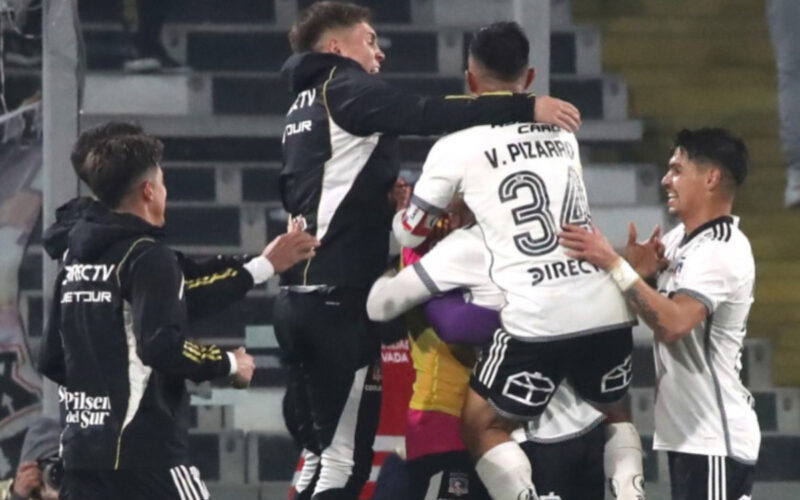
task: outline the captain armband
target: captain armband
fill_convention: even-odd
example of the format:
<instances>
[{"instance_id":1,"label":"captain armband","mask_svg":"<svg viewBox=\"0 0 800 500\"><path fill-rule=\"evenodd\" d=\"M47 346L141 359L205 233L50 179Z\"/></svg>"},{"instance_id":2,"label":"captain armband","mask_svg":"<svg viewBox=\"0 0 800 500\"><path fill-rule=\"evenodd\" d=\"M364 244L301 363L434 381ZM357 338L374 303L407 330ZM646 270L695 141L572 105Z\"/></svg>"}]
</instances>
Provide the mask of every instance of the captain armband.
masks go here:
<instances>
[{"instance_id":1,"label":"captain armband","mask_svg":"<svg viewBox=\"0 0 800 500\"><path fill-rule=\"evenodd\" d=\"M426 238L431 232L439 217L433 214L429 214L426 210L412 203L404 210L402 217L402 226L405 231L415 236Z\"/></svg>"}]
</instances>

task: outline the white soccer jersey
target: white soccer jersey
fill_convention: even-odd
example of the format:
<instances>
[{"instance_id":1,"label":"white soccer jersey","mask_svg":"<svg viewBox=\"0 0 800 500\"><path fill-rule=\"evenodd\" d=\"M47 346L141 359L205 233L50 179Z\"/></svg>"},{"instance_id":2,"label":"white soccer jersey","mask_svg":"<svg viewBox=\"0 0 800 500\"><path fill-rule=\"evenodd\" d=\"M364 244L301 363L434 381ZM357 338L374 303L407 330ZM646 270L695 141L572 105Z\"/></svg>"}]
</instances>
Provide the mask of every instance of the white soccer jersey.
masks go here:
<instances>
[{"instance_id":1,"label":"white soccer jersey","mask_svg":"<svg viewBox=\"0 0 800 500\"><path fill-rule=\"evenodd\" d=\"M500 310L504 303L504 295L488 278L490 256L484 244L480 230L477 226L453 231L412 267L432 294L455 289L468 289L470 302L483 307ZM544 412L524 428L520 428L513 436L519 442L530 440L543 443L559 442L579 436L591 430L604 419L603 415L578 396L565 380L561 383Z\"/></svg>"},{"instance_id":2,"label":"white soccer jersey","mask_svg":"<svg viewBox=\"0 0 800 500\"><path fill-rule=\"evenodd\" d=\"M760 443L760 432L751 394L740 381L741 359L747 319L752 301L755 273L754 259L748 239L738 228L732 217L726 216L707 222L686 236L683 223L671 231L663 239L670 265L658 277L659 292L664 295L685 294L702 302L708 310L708 317L683 338L670 344L655 341L654 348L657 381L656 390L654 448L694 454L727 456L746 463L756 463Z\"/></svg>"},{"instance_id":3,"label":"white soccer jersey","mask_svg":"<svg viewBox=\"0 0 800 500\"><path fill-rule=\"evenodd\" d=\"M412 203L433 213L442 211L456 192L462 192L465 201L475 215L491 255L490 278L505 293L506 305L500 314L504 328L511 335L528 341L549 340L587 334L633 324L633 317L622 295L608 274L586 262L568 258L556 235L563 223L585 225L591 221L582 174L578 148L574 135L552 125L526 123L501 126L483 126L470 128L441 138L431 149L412 197Z\"/></svg>"}]
</instances>

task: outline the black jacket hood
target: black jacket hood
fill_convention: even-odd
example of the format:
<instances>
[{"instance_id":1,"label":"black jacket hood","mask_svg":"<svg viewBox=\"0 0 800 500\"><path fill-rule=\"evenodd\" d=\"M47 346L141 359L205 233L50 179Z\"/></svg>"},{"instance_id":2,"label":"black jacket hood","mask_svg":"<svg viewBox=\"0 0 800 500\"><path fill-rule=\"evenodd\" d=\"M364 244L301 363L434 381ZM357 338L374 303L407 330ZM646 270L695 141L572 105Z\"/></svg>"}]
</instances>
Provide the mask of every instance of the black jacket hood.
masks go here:
<instances>
[{"instance_id":1,"label":"black jacket hood","mask_svg":"<svg viewBox=\"0 0 800 500\"><path fill-rule=\"evenodd\" d=\"M61 258L68 247L69 241L69 234L77 222L86 216L99 217L109 212L106 206L94 199L89 197L78 197L71 200L56 209L56 222L46 229L43 235L43 246L48 255L53 259L57 260Z\"/></svg>"},{"instance_id":2,"label":"black jacket hood","mask_svg":"<svg viewBox=\"0 0 800 500\"><path fill-rule=\"evenodd\" d=\"M281 69L281 75L289 84L290 91L295 94L312 87L323 78L327 77L331 68L338 65L351 65L363 70L357 62L349 58L330 53L308 52L294 54L287 59Z\"/></svg>"},{"instance_id":3,"label":"black jacket hood","mask_svg":"<svg viewBox=\"0 0 800 500\"><path fill-rule=\"evenodd\" d=\"M97 258L113 245L123 240L147 236L161 240L164 236L163 228L153 226L135 215L112 212L100 202L90 198L82 197L73 199L56 210L56 222L46 230L43 239L44 248L53 259L60 259L68 248L70 255L81 261L91 261Z\"/></svg>"},{"instance_id":4,"label":"black jacket hood","mask_svg":"<svg viewBox=\"0 0 800 500\"><path fill-rule=\"evenodd\" d=\"M119 242L139 237L150 237L162 240L164 233L163 229L152 225L135 215L109 211L102 215L89 214L77 222L70 232L68 250L70 255L83 262L90 262L98 258L113 245Z\"/></svg>"}]
</instances>

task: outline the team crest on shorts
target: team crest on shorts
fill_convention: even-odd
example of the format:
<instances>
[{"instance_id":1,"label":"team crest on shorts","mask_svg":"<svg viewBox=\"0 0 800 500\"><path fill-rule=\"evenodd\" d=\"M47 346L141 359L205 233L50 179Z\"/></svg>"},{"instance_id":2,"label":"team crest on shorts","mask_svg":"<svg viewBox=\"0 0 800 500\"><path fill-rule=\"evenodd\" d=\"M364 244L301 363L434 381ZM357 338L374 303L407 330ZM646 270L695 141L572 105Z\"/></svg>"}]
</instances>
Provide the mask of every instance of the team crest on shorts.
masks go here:
<instances>
[{"instance_id":1,"label":"team crest on shorts","mask_svg":"<svg viewBox=\"0 0 800 500\"><path fill-rule=\"evenodd\" d=\"M533 373L525 371L514 374L507 378L502 394L511 399L528 406L540 406L547 403L550 397L557 387L550 378L538 372Z\"/></svg>"},{"instance_id":2,"label":"team crest on shorts","mask_svg":"<svg viewBox=\"0 0 800 500\"><path fill-rule=\"evenodd\" d=\"M611 370L602 377L601 388L602 393L616 392L625 388L630 385L632 377L632 357L628 356L621 364Z\"/></svg>"},{"instance_id":3,"label":"team crest on shorts","mask_svg":"<svg viewBox=\"0 0 800 500\"><path fill-rule=\"evenodd\" d=\"M447 492L458 497L469 494L469 479L467 474L461 473L449 473L448 488Z\"/></svg>"}]
</instances>

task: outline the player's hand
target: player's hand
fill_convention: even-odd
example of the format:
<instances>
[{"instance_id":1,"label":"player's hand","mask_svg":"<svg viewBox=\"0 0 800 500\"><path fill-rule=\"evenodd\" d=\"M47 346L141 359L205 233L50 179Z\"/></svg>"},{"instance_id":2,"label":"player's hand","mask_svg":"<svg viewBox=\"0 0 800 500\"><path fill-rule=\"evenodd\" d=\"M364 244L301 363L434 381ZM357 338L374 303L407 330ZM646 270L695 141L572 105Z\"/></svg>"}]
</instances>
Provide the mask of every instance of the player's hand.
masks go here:
<instances>
[{"instance_id":1,"label":"player's hand","mask_svg":"<svg viewBox=\"0 0 800 500\"><path fill-rule=\"evenodd\" d=\"M18 496L26 499L30 497L33 492L41 487L41 473L36 462L32 461L25 461L20 464L13 482L13 491Z\"/></svg>"},{"instance_id":2,"label":"player's hand","mask_svg":"<svg viewBox=\"0 0 800 500\"><path fill-rule=\"evenodd\" d=\"M572 258L584 260L606 271L614 265L620 257L615 251L603 234L593 224L590 231L580 226L566 224L562 226L562 231L558 233L559 243L568 249L566 255Z\"/></svg>"},{"instance_id":3,"label":"player's hand","mask_svg":"<svg viewBox=\"0 0 800 500\"><path fill-rule=\"evenodd\" d=\"M261 254L270 261L276 273L280 273L288 269L301 260L309 259L315 255L315 249L321 244L316 238L307 232L299 230L293 230L290 232L280 235L270 242Z\"/></svg>"},{"instance_id":4,"label":"player's hand","mask_svg":"<svg viewBox=\"0 0 800 500\"><path fill-rule=\"evenodd\" d=\"M573 133L577 132L581 124L581 118L579 110L571 103L555 98L547 96L536 96L534 106L534 121L558 125L560 127Z\"/></svg>"},{"instance_id":5,"label":"player's hand","mask_svg":"<svg viewBox=\"0 0 800 500\"><path fill-rule=\"evenodd\" d=\"M625 258L641 277L645 279L651 278L658 272L665 268L670 262L664 257L665 248L663 243L660 238L661 230L659 225L656 225L650 237L646 241L641 243L637 241L637 229L634 223L629 223L629 231L627 243L623 253Z\"/></svg>"},{"instance_id":6,"label":"player's hand","mask_svg":"<svg viewBox=\"0 0 800 500\"><path fill-rule=\"evenodd\" d=\"M431 248L432 248L449 234L453 229L449 215L446 215L438 219L426 240Z\"/></svg>"},{"instance_id":7,"label":"player's hand","mask_svg":"<svg viewBox=\"0 0 800 500\"><path fill-rule=\"evenodd\" d=\"M254 360L251 355L247 354L244 347L241 347L232 352L236 359L237 365L237 371L231 378L231 385L235 388L240 389L244 389L248 387L252 379L255 367Z\"/></svg>"},{"instance_id":8,"label":"player's hand","mask_svg":"<svg viewBox=\"0 0 800 500\"><path fill-rule=\"evenodd\" d=\"M303 231L307 228L307 223L304 217L300 215L293 217L289 214L287 222L287 233Z\"/></svg>"}]
</instances>

